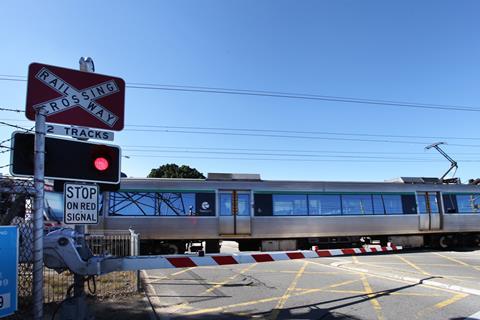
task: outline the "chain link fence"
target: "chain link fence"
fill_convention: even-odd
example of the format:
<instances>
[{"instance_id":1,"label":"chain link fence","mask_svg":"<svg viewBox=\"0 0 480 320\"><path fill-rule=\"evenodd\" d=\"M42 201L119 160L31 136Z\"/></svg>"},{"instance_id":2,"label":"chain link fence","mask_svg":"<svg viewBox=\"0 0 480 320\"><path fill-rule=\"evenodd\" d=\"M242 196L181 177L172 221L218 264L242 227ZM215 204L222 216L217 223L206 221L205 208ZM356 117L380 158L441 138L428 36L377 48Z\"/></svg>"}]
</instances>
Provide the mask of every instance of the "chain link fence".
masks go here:
<instances>
[{"instance_id":1,"label":"chain link fence","mask_svg":"<svg viewBox=\"0 0 480 320\"><path fill-rule=\"evenodd\" d=\"M10 320L25 319L30 319L33 303L32 295L33 277L33 221L32 221L34 190L32 179L23 179L0 177L0 225L17 225L19 229L18 301L18 311L13 315L6 318ZM94 254L108 255L121 257L138 255L139 251L138 235L133 230L119 231L96 231L86 235L85 239ZM91 278L85 284L87 293L94 295L99 299L131 294L139 291L139 272L114 272L109 274ZM67 292L72 285L74 277L72 273L66 272L59 274L55 271L44 267L44 304L59 302L66 298ZM60 226L53 226L48 221L47 215L45 221L45 233Z\"/></svg>"},{"instance_id":2,"label":"chain link fence","mask_svg":"<svg viewBox=\"0 0 480 320\"><path fill-rule=\"evenodd\" d=\"M138 255L138 248L136 247L138 235L133 232L127 231L105 231L100 234L97 230L95 234L86 234L85 239L87 244L96 255L109 255L119 257ZM137 276L137 272L115 272L95 277L88 280L86 284L87 293L94 295L98 298L114 297L120 295L124 295L137 292L139 284ZM54 270L44 267L44 303L58 302L63 300L73 283L74 279L73 273L67 271L59 274Z\"/></svg>"}]
</instances>

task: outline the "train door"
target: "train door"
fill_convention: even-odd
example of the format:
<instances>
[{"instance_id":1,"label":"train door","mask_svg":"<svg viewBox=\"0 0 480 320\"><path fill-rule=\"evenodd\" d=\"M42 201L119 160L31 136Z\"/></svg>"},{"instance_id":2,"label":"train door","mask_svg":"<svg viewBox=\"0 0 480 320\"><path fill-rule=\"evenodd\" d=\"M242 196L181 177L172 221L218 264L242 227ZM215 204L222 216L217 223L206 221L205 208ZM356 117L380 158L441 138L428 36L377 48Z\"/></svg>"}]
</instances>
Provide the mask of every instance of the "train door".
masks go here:
<instances>
[{"instance_id":1,"label":"train door","mask_svg":"<svg viewBox=\"0 0 480 320\"><path fill-rule=\"evenodd\" d=\"M417 192L417 199L419 218L419 230L439 230L442 228L441 209L441 197L439 192Z\"/></svg>"},{"instance_id":2,"label":"train door","mask_svg":"<svg viewBox=\"0 0 480 320\"><path fill-rule=\"evenodd\" d=\"M251 192L243 190L223 190L218 193L219 201L218 200L219 208L219 231L220 235L251 235Z\"/></svg>"}]
</instances>

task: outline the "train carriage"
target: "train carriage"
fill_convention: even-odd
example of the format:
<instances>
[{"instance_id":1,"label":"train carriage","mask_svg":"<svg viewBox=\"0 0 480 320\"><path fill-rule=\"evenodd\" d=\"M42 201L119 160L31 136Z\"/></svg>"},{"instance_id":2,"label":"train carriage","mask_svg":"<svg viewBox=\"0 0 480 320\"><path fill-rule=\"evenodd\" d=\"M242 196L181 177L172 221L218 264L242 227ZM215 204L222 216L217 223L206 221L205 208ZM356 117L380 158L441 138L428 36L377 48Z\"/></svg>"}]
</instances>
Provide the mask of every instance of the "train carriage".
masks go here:
<instances>
[{"instance_id":1,"label":"train carriage","mask_svg":"<svg viewBox=\"0 0 480 320\"><path fill-rule=\"evenodd\" d=\"M205 241L207 252L218 252L220 240L234 240L238 242L240 250L288 250L309 248L313 245L354 245L373 240L407 246L437 245L445 248L451 245L468 241L478 242L480 238L480 187L476 185L440 183L439 179L415 178L402 178L392 182L351 182L277 181L261 180L259 175L245 174L209 174L207 179L193 179L123 178L119 192L111 192L104 198L103 215L97 228L102 229L126 230L130 227L140 234L142 251L146 253L185 252L187 244L193 241Z\"/></svg>"}]
</instances>

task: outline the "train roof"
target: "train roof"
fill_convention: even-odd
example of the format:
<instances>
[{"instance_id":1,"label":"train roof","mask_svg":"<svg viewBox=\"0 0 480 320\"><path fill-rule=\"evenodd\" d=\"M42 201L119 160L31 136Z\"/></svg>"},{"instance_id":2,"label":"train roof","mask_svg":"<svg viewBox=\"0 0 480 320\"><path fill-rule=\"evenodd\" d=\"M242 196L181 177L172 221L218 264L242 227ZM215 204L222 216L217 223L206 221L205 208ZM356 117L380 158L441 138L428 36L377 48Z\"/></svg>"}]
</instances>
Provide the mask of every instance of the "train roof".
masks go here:
<instances>
[{"instance_id":1,"label":"train roof","mask_svg":"<svg viewBox=\"0 0 480 320\"><path fill-rule=\"evenodd\" d=\"M469 184L451 184L443 183L437 178L413 177L403 177L388 181L380 182L324 181L274 180L262 180L259 174L243 174L217 173L208 175L206 179L155 178L121 178L121 190L216 190L234 190L281 191L297 191L316 192L404 192L427 191L458 192L480 192L480 186Z\"/></svg>"}]
</instances>

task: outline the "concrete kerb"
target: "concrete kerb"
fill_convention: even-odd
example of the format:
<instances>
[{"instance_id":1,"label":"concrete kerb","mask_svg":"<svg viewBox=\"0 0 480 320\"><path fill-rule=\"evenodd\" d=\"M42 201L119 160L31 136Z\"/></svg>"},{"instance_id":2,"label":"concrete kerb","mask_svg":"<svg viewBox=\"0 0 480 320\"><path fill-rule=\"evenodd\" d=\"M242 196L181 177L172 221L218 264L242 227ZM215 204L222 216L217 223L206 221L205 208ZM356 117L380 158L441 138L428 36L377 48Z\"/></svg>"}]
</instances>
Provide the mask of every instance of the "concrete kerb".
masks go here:
<instances>
[{"instance_id":1,"label":"concrete kerb","mask_svg":"<svg viewBox=\"0 0 480 320\"><path fill-rule=\"evenodd\" d=\"M444 289L465 293L473 295L480 296L480 290L476 289L468 288L455 285L451 285L433 280L418 278L410 276L403 276L394 274L375 271L375 272L366 269L349 266L347 265L352 263L350 262L340 262L335 262L329 265L339 268L357 272L366 273L396 280L400 280L408 282L414 284L423 284Z\"/></svg>"},{"instance_id":2,"label":"concrete kerb","mask_svg":"<svg viewBox=\"0 0 480 320\"><path fill-rule=\"evenodd\" d=\"M150 320L159 320L159 318L157 314L156 315L155 307L156 305L160 305L159 298L158 298L155 290L152 285L147 282L148 277L147 273L143 270L141 270L140 275L140 280L142 284L142 287L145 293L146 301L150 307L150 309L149 316Z\"/></svg>"}]
</instances>

